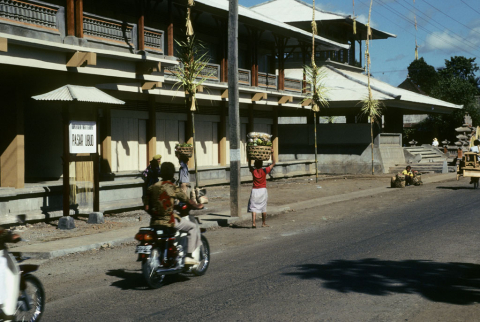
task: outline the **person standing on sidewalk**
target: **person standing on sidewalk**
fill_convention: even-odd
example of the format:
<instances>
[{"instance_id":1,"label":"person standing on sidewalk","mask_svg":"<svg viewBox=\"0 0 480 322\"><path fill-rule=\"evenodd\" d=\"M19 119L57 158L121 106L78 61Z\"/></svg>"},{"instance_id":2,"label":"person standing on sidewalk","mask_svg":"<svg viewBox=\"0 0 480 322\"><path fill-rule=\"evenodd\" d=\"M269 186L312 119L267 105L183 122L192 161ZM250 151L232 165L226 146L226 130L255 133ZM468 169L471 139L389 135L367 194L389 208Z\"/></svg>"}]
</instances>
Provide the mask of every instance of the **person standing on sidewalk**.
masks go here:
<instances>
[{"instance_id":1,"label":"person standing on sidewalk","mask_svg":"<svg viewBox=\"0 0 480 322\"><path fill-rule=\"evenodd\" d=\"M147 188L156 183L159 181L160 168L161 160L162 156L158 154L154 156L150 162L149 166L143 171L142 176L143 177L145 182L146 182L146 188Z\"/></svg>"},{"instance_id":2,"label":"person standing on sidewalk","mask_svg":"<svg viewBox=\"0 0 480 322\"><path fill-rule=\"evenodd\" d=\"M176 155L179 160L180 167L179 172L179 176L178 183L180 187L187 196L188 196L188 186L190 182L189 170L187 165L188 161L188 157L185 156L177 152L176 151Z\"/></svg>"},{"instance_id":3,"label":"person standing on sidewalk","mask_svg":"<svg viewBox=\"0 0 480 322\"><path fill-rule=\"evenodd\" d=\"M254 160L254 166L251 165L251 159L247 157L249 169L252 174L253 180L253 185L248 205L248 212L252 212L252 228L256 228L256 213L262 213L262 227L268 227L266 224L266 212L268 197L268 193L266 187L266 176L270 173L276 162L274 157L273 148L272 149L272 164L267 167L263 168L263 161L259 160Z\"/></svg>"}]
</instances>

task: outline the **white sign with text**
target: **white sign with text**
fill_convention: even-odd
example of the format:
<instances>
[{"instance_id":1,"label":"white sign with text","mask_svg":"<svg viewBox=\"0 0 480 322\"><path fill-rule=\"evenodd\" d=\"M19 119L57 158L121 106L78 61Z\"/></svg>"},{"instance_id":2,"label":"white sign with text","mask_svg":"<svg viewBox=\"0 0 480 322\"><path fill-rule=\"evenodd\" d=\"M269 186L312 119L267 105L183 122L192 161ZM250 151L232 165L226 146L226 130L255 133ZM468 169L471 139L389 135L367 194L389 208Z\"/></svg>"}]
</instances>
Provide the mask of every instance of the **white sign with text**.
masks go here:
<instances>
[{"instance_id":1,"label":"white sign with text","mask_svg":"<svg viewBox=\"0 0 480 322\"><path fill-rule=\"evenodd\" d=\"M71 121L69 125L69 152L73 154L82 153L97 153L96 126L96 122L90 121Z\"/></svg>"}]
</instances>

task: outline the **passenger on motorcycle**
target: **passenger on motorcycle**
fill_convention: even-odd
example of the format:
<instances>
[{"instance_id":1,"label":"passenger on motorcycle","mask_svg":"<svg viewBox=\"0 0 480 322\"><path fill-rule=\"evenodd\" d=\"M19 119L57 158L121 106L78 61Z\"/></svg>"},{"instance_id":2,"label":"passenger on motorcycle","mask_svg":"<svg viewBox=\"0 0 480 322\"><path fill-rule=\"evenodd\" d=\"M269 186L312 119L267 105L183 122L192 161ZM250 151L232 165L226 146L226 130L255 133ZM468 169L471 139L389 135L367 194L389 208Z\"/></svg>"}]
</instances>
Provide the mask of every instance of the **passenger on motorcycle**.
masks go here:
<instances>
[{"instance_id":1,"label":"passenger on motorcycle","mask_svg":"<svg viewBox=\"0 0 480 322\"><path fill-rule=\"evenodd\" d=\"M7 260L4 251L1 247L7 242L14 242L18 241L20 237L16 234L12 234L7 230L0 227L0 319L4 319L8 318L3 312L2 308L7 296L6 291L6 283L5 278L6 280Z\"/></svg>"},{"instance_id":2,"label":"passenger on motorcycle","mask_svg":"<svg viewBox=\"0 0 480 322\"><path fill-rule=\"evenodd\" d=\"M202 209L203 205L199 205L189 199L182 189L174 184L174 178L175 168L172 162L166 162L161 165L160 174L162 180L153 185L148 188L144 200L145 210L152 216L150 226L161 226L174 227L177 229L188 233L188 241L187 254L185 261L185 265L196 265L200 263L192 258L192 254L201 244L201 234L196 224L187 219L183 219L174 213L174 198L183 202L188 203L194 208L198 209Z\"/></svg>"}]
</instances>

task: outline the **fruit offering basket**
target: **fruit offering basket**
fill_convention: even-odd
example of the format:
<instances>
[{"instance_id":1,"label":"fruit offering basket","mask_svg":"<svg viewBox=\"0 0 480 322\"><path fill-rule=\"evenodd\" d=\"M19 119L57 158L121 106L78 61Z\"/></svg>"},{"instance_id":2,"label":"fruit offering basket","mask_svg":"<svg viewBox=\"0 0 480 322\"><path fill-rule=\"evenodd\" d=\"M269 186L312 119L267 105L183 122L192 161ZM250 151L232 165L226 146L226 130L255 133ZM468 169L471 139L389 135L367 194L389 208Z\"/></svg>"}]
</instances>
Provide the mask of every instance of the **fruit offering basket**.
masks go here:
<instances>
[{"instance_id":1,"label":"fruit offering basket","mask_svg":"<svg viewBox=\"0 0 480 322\"><path fill-rule=\"evenodd\" d=\"M271 139L272 136L270 134L259 132L250 132L247 136L248 143L247 144L247 154L250 160L255 160L266 161L270 159L271 155L272 144Z\"/></svg>"},{"instance_id":2,"label":"fruit offering basket","mask_svg":"<svg viewBox=\"0 0 480 322\"><path fill-rule=\"evenodd\" d=\"M249 158L249 159L254 160L267 161L270 159L271 155L271 146L247 146L247 154Z\"/></svg>"},{"instance_id":3,"label":"fruit offering basket","mask_svg":"<svg viewBox=\"0 0 480 322\"><path fill-rule=\"evenodd\" d=\"M184 143L185 144L180 144L176 145L175 149L179 154L189 158L192 157L193 152L193 148L192 144Z\"/></svg>"}]
</instances>

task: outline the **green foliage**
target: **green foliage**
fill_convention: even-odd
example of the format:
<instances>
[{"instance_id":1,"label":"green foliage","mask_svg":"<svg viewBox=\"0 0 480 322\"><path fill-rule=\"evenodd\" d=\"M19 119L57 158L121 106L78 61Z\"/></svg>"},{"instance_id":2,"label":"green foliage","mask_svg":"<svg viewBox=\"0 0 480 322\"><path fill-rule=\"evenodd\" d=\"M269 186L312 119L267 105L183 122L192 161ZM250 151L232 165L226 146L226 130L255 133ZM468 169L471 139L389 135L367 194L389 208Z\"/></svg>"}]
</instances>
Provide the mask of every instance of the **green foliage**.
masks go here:
<instances>
[{"instance_id":1,"label":"green foliage","mask_svg":"<svg viewBox=\"0 0 480 322\"><path fill-rule=\"evenodd\" d=\"M438 82L439 77L434 67L426 63L423 57L412 62L408 67L408 74L411 80L422 89L425 93L430 94L432 90Z\"/></svg>"},{"instance_id":2,"label":"green foliage","mask_svg":"<svg viewBox=\"0 0 480 322\"><path fill-rule=\"evenodd\" d=\"M176 41L178 46L177 53L180 63L173 71L173 72L179 81L174 84L174 89L178 90L183 87L183 90L188 92L191 97L195 97L197 87L203 84L206 80L212 76L214 72L206 72L205 68L210 61L210 58L204 44L193 36L191 37L187 37L187 41Z\"/></svg>"},{"instance_id":3,"label":"green foliage","mask_svg":"<svg viewBox=\"0 0 480 322\"><path fill-rule=\"evenodd\" d=\"M320 68L322 67L306 65L304 67L304 72L307 86L306 87L307 92L302 102L308 100L312 100L313 104L319 107L329 107L328 96L328 89L326 85L326 78L327 76L325 71Z\"/></svg>"},{"instance_id":4,"label":"green foliage","mask_svg":"<svg viewBox=\"0 0 480 322\"><path fill-rule=\"evenodd\" d=\"M175 148L176 146L176 148L179 147L193 147L193 144L189 143L183 143L181 144L176 144Z\"/></svg>"},{"instance_id":5,"label":"green foliage","mask_svg":"<svg viewBox=\"0 0 480 322\"><path fill-rule=\"evenodd\" d=\"M361 102L362 105L360 113L361 115L365 115L369 118L372 123L377 122L380 118L382 114L383 104L377 100L372 98L373 97L369 96Z\"/></svg>"},{"instance_id":6,"label":"green foliage","mask_svg":"<svg viewBox=\"0 0 480 322\"><path fill-rule=\"evenodd\" d=\"M432 138L432 133L437 133L436 135L440 140L447 139L454 142L456 133L454 129L464 123L464 117L467 113L472 117L473 125L480 125L480 114L478 108L475 104L475 96L480 94L479 89L479 80L475 73L480 70L475 62L475 58L468 58L461 56L455 56L445 61L445 67L434 73L431 70L433 67L426 64L422 58L417 61L412 62L409 67L409 75L417 84L431 96L454 104L463 105L463 109L454 111L451 115L432 115L418 124L415 128L415 139L429 144ZM425 140L421 139L424 134Z\"/></svg>"},{"instance_id":7,"label":"green foliage","mask_svg":"<svg viewBox=\"0 0 480 322\"><path fill-rule=\"evenodd\" d=\"M439 71L439 74L444 78L457 77L461 79L466 80L478 89L480 88L480 79L474 74L480 69L475 62L476 58L468 58L461 56L455 56L450 58L450 60L445 60L445 64L446 68Z\"/></svg>"}]
</instances>

